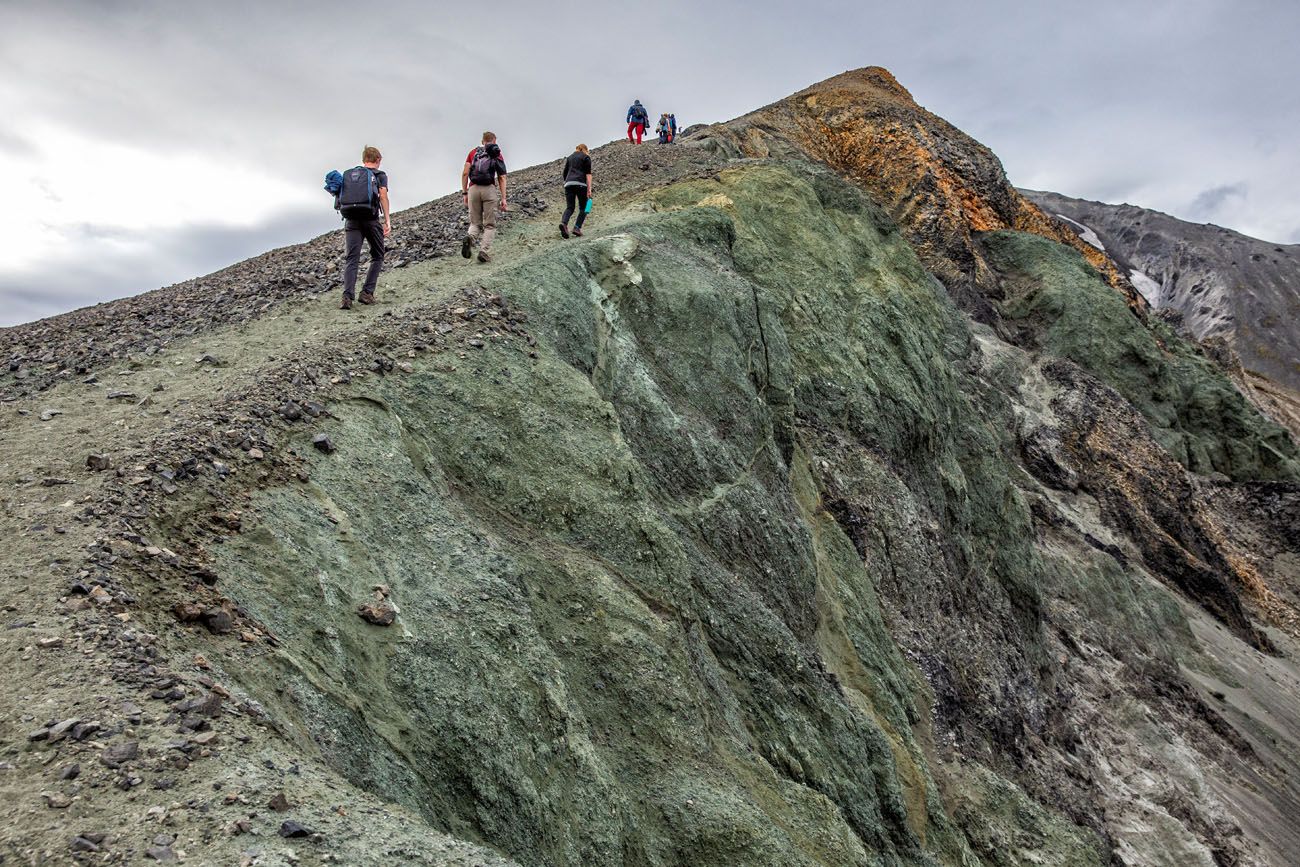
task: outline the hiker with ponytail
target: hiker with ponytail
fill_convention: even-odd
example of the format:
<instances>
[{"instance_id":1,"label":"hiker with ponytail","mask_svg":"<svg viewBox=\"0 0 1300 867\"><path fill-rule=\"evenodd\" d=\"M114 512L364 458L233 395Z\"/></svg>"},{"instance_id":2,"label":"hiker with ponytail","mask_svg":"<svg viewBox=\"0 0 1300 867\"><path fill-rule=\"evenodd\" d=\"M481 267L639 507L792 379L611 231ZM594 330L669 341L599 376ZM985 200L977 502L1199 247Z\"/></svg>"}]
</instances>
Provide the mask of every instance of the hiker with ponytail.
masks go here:
<instances>
[{"instance_id":1,"label":"hiker with ponytail","mask_svg":"<svg viewBox=\"0 0 1300 867\"><path fill-rule=\"evenodd\" d=\"M572 235L582 237L582 227L590 207L589 202L593 191L592 180L592 163L587 145L578 143L573 154L566 158L562 173L566 205L559 228L562 237L569 238L570 234L568 224L576 209L577 215Z\"/></svg>"}]
</instances>

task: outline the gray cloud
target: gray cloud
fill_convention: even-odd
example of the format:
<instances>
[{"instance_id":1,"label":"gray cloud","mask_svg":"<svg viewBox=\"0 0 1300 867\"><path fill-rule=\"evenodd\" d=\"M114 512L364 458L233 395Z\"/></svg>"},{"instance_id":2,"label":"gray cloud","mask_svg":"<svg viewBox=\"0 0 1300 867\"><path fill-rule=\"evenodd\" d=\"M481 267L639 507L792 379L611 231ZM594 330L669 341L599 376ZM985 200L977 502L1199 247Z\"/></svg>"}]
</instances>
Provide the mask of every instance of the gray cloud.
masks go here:
<instances>
[{"instance_id":1,"label":"gray cloud","mask_svg":"<svg viewBox=\"0 0 1300 867\"><path fill-rule=\"evenodd\" d=\"M306 240L338 227L338 218L311 210L286 211L259 225L241 228L215 225L186 225L170 231L145 233L117 226L82 224L69 228L63 239L68 252L45 268L0 273L0 328L182 281L201 274L209 273L274 248ZM128 242L132 248L142 248L142 252L105 257L101 253L102 242Z\"/></svg>"},{"instance_id":2,"label":"gray cloud","mask_svg":"<svg viewBox=\"0 0 1300 867\"><path fill-rule=\"evenodd\" d=\"M1300 219L1300 153L1281 144L1300 138L1300 60L1291 43L1300 26L1300 5L1216 0L1091 1L1086 8L1001 0L933 0L924 4L850 4L836 0L637 3L613 0L566 15L543 3L497 0L486 36L482 17L458 7L399 0L364 8L369 31L360 48L339 23L355 19L361 7L338 0L310 4L47 0L40 4L7 3L0 39L0 150L7 158L37 152L47 129L67 129L93 142L128 145L156 155L190 154L233 167L250 164L305 190L295 209L315 193L325 170L352 162L367 141L383 148L398 208L454 190L463 154L485 127L498 131L510 162L517 167L561 156L578 140L596 144L618 136L625 106L637 96L654 112L671 108L685 124L731 118L852 67L887 65L921 103L992 147L1017 185L1108 201L1128 201L1194 220L1213 210L1215 221L1265 238L1292 238ZM176 213L177 228L150 236L151 254L112 252L84 239L68 239L67 252L37 275L0 270L0 299L7 318L150 288L210 270L237 258L306 237L306 216L248 231L199 225ZM1210 184L1228 176L1240 191L1215 200ZM14 294L21 285L40 285L20 304Z\"/></svg>"},{"instance_id":3,"label":"gray cloud","mask_svg":"<svg viewBox=\"0 0 1300 867\"><path fill-rule=\"evenodd\" d=\"M32 156L37 152L36 144L11 130L0 128L0 153L6 157L19 159Z\"/></svg>"},{"instance_id":4,"label":"gray cloud","mask_svg":"<svg viewBox=\"0 0 1300 867\"><path fill-rule=\"evenodd\" d=\"M1232 184L1216 186L1205 190L1196 195L1185 211L1191 219L1208 221L1216 218L1230 200L1244 198L1248 192L1247 184L1240 182Z\"/></svg>"}]
</instances>

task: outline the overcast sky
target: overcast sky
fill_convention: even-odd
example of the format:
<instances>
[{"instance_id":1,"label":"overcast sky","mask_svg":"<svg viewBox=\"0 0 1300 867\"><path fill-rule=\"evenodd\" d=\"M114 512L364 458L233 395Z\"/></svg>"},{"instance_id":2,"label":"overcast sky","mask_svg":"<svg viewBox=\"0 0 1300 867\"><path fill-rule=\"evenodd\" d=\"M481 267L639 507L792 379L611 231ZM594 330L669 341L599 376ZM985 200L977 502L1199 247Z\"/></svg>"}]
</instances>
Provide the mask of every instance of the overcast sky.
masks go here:
<instances>
[{"instance_id":1,"label":"overcast sky","mask_svg":"<svg viewBox=\"0 0 1300 867\"><path fill-rule=\"evenodd\" d=\"M326 171L355 164L364 143L381 147L396 209L456 190L462 157L485 127L497 132L512 167L563 157L579 139L595 146L620 135L626 105L640 97L654 115L670 109L686 124L730 119L851 67L886 65L923 105L993 148L1015 185L1160 209L1187 220L1218 223L1275 242L1300 243L1300 4L1287 0L1096 0L1074 3L1010 0L863 0L600 2L282 2L0 0L0 233L0 327L176 282L338 227L321 179Z\"/></svg>"}]
</instances>

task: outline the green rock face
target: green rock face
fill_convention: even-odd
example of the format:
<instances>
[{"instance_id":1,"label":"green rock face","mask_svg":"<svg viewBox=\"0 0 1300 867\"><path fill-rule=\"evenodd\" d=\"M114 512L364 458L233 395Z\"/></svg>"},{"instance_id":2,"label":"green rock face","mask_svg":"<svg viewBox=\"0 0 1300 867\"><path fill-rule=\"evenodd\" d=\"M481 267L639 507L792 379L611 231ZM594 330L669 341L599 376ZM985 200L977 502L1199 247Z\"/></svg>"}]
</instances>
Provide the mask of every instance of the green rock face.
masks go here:
<instances>
[{"instance_id":1,"label":"green rock face","mask_svg":"<svg viewBox=\"0 0 1300 867\"><path fill-rule=\"evenodd\" d=\"M998 307L1007 321L1020 326L1030 344L1078 364L1118 392L1147 418L1158 441L1184 466L1199 474L1221 473L1235 480L1300 479L1296 447L1282 428L1261 416L1241 395L1219 368L1161 323L1146 327L1130 313L1126 304L1075 251L1036 236L999 231L982 237L982 245L992 266L1001 273L1004 296Z\"/></svg>"},{"instance_id":2,"label":"green rock face","mask_svg":"<svg viewBox=\"0 0 1300 867\"><path fill-rule=\"evenodd\" d=\"M435 827L495 846L525 864L977 864L963 834L947 816L926 754L930 692L886 627L883 591L904 620L936 608L948 580L987 607L987 622L964 631L935 620L952 645L920 662L944 676L951 724L973 727L1037 700L1028 675L1039 662L1040 574L1026 507L1011 484L1001 406L977 406L961 365L972 341L961 317L892 226L858 192L821 172L767 164L659 190L651 214L604 238L532 259L488 287L531 314L539 345L491 345L462 359L446 355L418 365L413 374L357 387L330 432L340 451L317 462L307 493L280 489L263 497L259 526L221 548L221 567L237 599L278 634L286 647L246 685L275 700L354 782L421 810ZM1049 811L1040 811L1053 864L1099 863L1096 836ZM352 610L377 585L389 586L399 622L387 631L364 623ZM1007 658L975 658L973 647L996 632L1015 651ZM980 699L980 684L997 675L1022 686ZM1028 797L1000 782L1000 804Z\"/></svg>"}]
</instances>

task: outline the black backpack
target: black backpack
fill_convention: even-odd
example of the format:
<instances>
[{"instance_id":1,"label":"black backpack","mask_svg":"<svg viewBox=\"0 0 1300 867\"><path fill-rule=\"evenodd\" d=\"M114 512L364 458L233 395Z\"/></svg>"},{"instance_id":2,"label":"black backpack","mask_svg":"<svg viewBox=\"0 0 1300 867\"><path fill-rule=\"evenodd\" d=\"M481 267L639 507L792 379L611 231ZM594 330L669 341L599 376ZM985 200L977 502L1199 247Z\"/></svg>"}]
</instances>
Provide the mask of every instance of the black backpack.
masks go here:
<instances>
[{"instance_id":1,"label":"black backpack","mask_svg":"<svg viewBox=\"0 0 1300 867\"><path fill-rule=\"evenodd\" d=\"M493 145L488 146L481 146L476 149L474 158L471 164L469 179L474 185L491 185L495 183L496 177L495 165L497 161L495 155L490 151L495 150L497 154L501 152Z\"/></svg>"},{"instance_id":2,"label":"black backpack","mask_svg":"<svg viewBox=\"0 0 1300 867\"><path fill-rule=\"evenodd\" d=\"M337 206L343 218L353 220L370 220L377 219L379 215L378 188L375 173L367 167L358 166L344 172L342 185L338 193Z\"/></svg>"}]
</instances>

